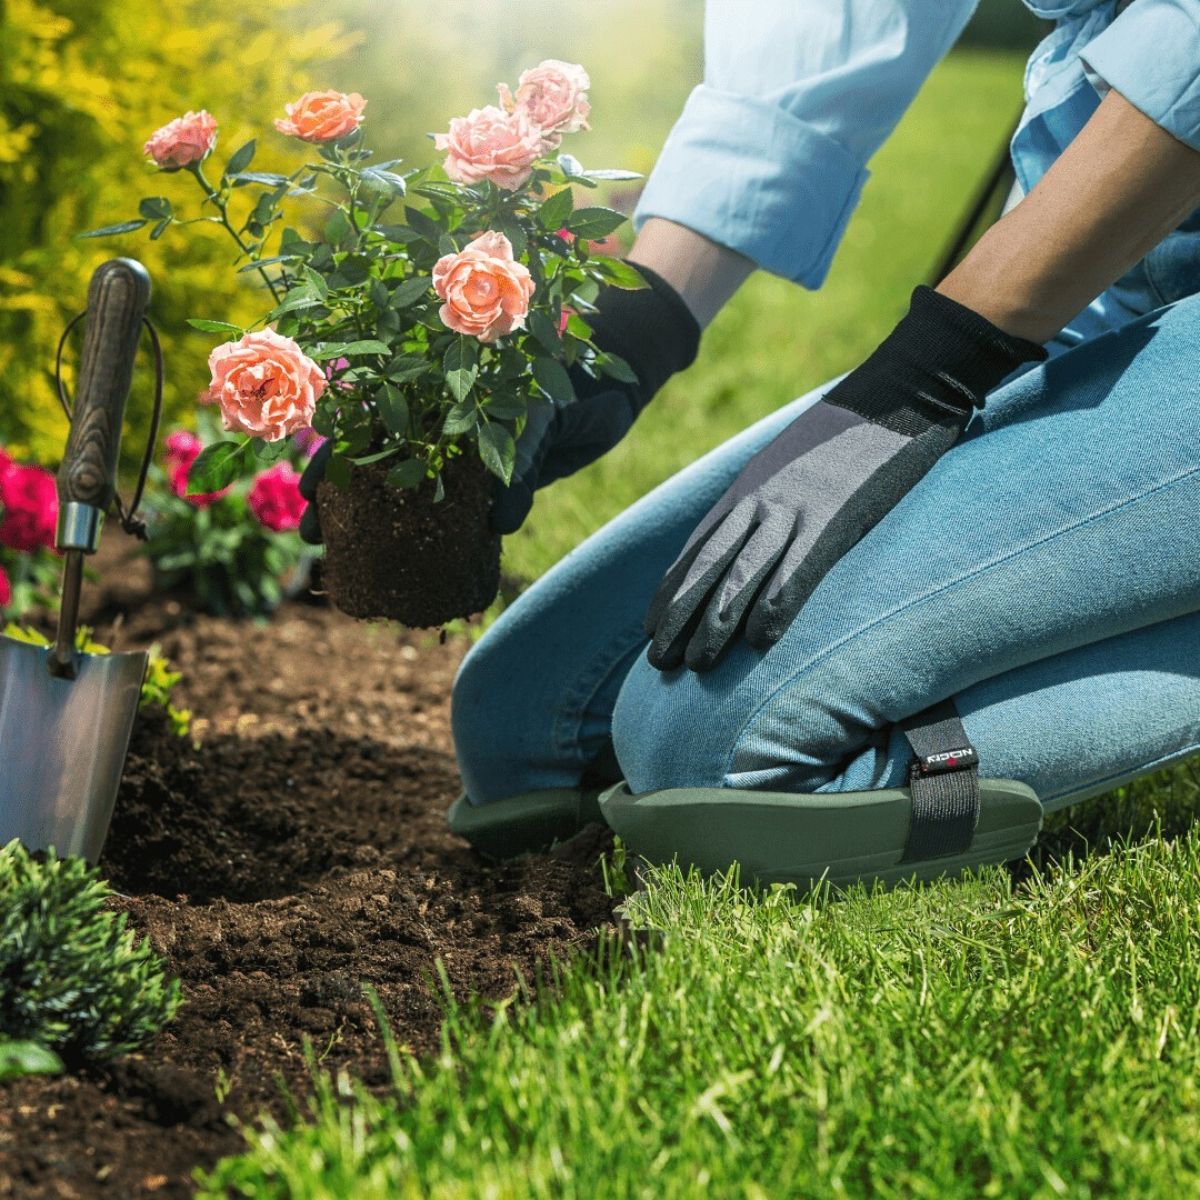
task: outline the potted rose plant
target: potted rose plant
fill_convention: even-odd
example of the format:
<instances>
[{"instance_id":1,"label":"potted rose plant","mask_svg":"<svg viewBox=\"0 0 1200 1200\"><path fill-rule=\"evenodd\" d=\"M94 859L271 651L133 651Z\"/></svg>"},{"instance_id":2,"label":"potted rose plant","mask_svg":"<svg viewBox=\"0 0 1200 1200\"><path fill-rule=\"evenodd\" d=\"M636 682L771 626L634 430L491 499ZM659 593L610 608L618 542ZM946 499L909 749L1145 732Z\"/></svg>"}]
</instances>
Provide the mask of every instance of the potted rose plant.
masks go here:
<instances>
[{"instance_id":1,"label":"potted rose plant","mask_svg":"<svg viewBox=\"0 0 1200 1200\"><path fill-rule=\"evenodd\" d=\"M576 189L637 176L627 171L589 171L559 149L563 135L588 127L588 77L581 67L549 60L522 75L515 94L501 84L500 104L471 111L434 139L444 162L406 171L396 159L375 163L363 143L364 98L356 94L311 92L287 107L278 132L315 147L315 157L287 175L253 171L254 141L236 150L214 182L204 168L216 143L217 125L207 113L190 113L155 133L145 147L161 171L188 173L203 192L201 216L183 219L165 196L143 199L138 218L91 232L91 237L149 226L153 238L175 225L206 221L220 225L238 241L241 271L270 292L271 306L249 330L203 317L190 324L228 337L211 355L208 400L219 406L225 430L235 435L206 448L191 467L191 489L210 494L275 461L293 434L310 426L331 443L318 498L326 555L323 578L333 603L356 617L388 616L422 627L484 609L498 590L500 543L487 522L495 481L510 481L519 437L533 404L568 404L574 397L567 366L632 383L629 364L595 346L587 318L600 285L641 288L639 273L618 258L590 254L589 243L610 236L625 218L610 208L576 205ZM296 225L284 223L282 210L293 201L308 210ZM236 198L252 196L241 221L232 216Z\"/></svg>"}]
</instances>

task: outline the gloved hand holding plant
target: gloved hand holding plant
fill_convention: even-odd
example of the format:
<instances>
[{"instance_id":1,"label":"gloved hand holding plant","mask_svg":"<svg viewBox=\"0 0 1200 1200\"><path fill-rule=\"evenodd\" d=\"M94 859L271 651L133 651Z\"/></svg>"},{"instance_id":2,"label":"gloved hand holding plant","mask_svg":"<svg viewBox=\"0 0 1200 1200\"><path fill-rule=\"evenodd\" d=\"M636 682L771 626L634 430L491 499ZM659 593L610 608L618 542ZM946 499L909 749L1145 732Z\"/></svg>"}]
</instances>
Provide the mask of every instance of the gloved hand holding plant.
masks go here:
<instances>
[{"instance_id":1,"label":"gloved hand holding plant","mask_svg":"<svg viewBox=\"0 0 1200 1200\"><path fill-rule=\"evenodd\" d=\"M309 93L287 108L276 129L317 149L316 157L287 175L250 171L256 143L239 148L212 183L204 168L216 145L217 123L208 113L189 113L157 132L145 147L163 172L188 171L203 192L200 218L221 225L239 242L242 272L260 281L275 302L249 330L204 317L191 325L229 337L211 353L208 400L219 406L225 430L238 436L208 446L191 467L191 491L211 494L279 459L290 435L310 427L330 441L316 493L327 557L323 578L334 602L355 616L393 616L414 625L436 624L486 607L498 587L499 530L517 527L534 488L593 459L622 435L656 386L593 336L593 314L614 310L613 289L642 289L643 277L627 262L589 254L588 241L610 235L625 218L607 207L575 207L575 189L637 176L621 171L587 171L567 153L554 156L564 135L588 127L587 75L580 66L549 61L523 75L515 96L501 85L501 104L474 110L435 139L445 163L402 172L396 159L373 164L361 132L366 102L359 94ZM695 354L695 337L660 281L653 281L647 306L683 323L670 336L667 375ZM151 225L152 238L183 222L167 197L143 199L139 217L87 235L115 234ZM285 225L273 250L267 247L290 199L307 206L299 229ZM517 486L490 526L494 479L507 488L517 471ZM242 194L255 198L240 225L231 210Z\"/></svg>"}]
</instances>

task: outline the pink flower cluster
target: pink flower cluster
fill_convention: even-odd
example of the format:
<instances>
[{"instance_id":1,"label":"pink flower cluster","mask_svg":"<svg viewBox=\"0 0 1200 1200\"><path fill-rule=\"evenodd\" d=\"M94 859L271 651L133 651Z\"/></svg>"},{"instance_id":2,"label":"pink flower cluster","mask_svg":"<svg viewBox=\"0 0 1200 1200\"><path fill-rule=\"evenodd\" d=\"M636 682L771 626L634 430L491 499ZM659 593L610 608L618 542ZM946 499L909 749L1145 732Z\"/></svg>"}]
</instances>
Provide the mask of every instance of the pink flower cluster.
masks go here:
<instances>
[{"instance_id":1,"label":"pink flower cluster","mask_svg":"<svg viewBox=\"0 0 1200 1200\"><path fill-rule=\"evenodd\" d=\"M276 532L292 531L298 528L307 504L299 492L300 474L289 463L281 462L255 477L246 501L257 520L266 528Z\"/></svg>"},{"instance_id":2,"label":"pink flower cluster","mask_svg":"<svg viewBox=\"0 0 1200 1200\"><path fill-rule=\"evenodd\" d=\"M346 137L360 126L367 101L358 93L346 94L332 90L307 92L294 102L285 105L286 116L274 122L276 130L310 143L325 143ZM187 112L153 132L142 149L162 171L175 171L201 163L213 150L217 142L218 125L214 117L205 110Z\"/></svg>"},{"instance_id":3,"label":"pink flower cluster","mask_svg":"<svg viewBox=\"0 0 1200 1200\"><path fill-rule=\"evenodd\" d=\"M444 165L448 177L458 182L472 184L485 179L504 189L514 190L527 182L537 159L560 144L563 133L587 129L589 76L582 66L554 60L547 60L521 74L515 96L505 84L498 85L501 106L489 105L452 120L448 133L435 135L435 147L448 153Z\"/></svg>"},{"instance_id":4,"label":"pink flower cluster","mask_svg":"<svg viewBox=\"0 0 1200 1200\"><path fill-rule=\"evenodd\" d=\"M0 544L18 552L31 553L54 545L58 512L57 490L54 476L42 467L17 465L0 450Z\"/></svg>"},{"instance_id":5,"label":"pink flower cluster","mask_svg":"<svg viewBox=\"0 0 1200 1200\"><path fill-rule=\"evenodd\" d=\"M183 430L176 430L165 439L165 453L168 469L169 484L173 494L199 508L207 507L227 494L228 489L214 493L188 494L189 476L193 465L203 448L201 440L193 433Z\"/></svg>"},{"instance_id":6,"label":"pink flower cluster","mask_svg":"<svg viewBox=\"0 0 1200 1200\"><path fill-rule=\"evenodd\" d=\"M507 237L495 230L478 234L461 252L442 256L433 267L432 278L434 290L444 302L439 311L442 322L451 330L475 337L482 342L490 342L523 326L534 290L534 282L528 269L514 259L512 246Z\"/></svg>"},{"instance_id":7,"label":"pink flower cluster","mask_svg":"<svg viewBox=\"0 0 1200 1200\"><path fill-rule=\"evenodd\" d=\"M297 529L306 504L299 491L300 474L288 462L281 462L255 476L247 497L247 502L253 514L265 528L278 532ZM176 430L165 439L165 446L170 488L173 494L199 508L207 507L225 497L229 488L216 493L188 494L188 480L192 466L204 446L197 434L184 430ZM313 430L300 431L315 439Z\"/></svg>"}]
</instances>

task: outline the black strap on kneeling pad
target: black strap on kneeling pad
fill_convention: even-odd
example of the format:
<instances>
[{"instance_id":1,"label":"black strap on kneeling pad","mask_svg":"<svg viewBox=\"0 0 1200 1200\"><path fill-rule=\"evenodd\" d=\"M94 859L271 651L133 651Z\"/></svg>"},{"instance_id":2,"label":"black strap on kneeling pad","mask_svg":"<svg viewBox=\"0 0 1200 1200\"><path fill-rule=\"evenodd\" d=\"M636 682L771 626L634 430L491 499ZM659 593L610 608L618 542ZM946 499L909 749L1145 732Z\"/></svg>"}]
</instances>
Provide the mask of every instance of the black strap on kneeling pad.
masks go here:
<instances>
[{"instance_id":1,"label":"black strap on kneeling pad","mask_svg":"<svg viewBox=\"0 0 1200 1200\"><path fill-rule=\"evenodd\" d=\"M902 722L900 726L914 753L909 782L912 799L911 823L902 862L931 859L965 852L970 847L979 816L978 755L968 738L953 701L947 699Z\"/></svg>"}]
</instances>

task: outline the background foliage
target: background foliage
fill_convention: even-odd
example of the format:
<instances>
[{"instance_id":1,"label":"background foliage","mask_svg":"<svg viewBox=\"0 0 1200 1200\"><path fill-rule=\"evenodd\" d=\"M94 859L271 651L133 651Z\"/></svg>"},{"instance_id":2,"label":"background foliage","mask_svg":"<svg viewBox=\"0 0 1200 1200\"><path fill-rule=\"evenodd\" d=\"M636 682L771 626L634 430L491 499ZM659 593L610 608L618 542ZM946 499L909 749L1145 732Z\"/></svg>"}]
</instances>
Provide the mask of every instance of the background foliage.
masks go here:
<instances>
[{"instance_id":1,"label":"background foliage","mask_svg":"<svg viewBox=\"0 0 1200 1200\"><path fill-rule=\"evenodd\" d=\"M236 314L256 308L248 285L241 298L230 293L230 250L216 229L160 239L74 241L74 233L119 216L134 215L154 171L144 164L140 146L155 128L187 109L209 108L221 123L221 147L229 153L360 40L301 0L262 0L252 5L175 0L170 5L130 5L119 0L5 0L0 6L0 430L9 436L14 453L53 463L62 453L66 429L53 395L53 351L65 320L83 307L89 277L96 264L118 253L142 258L156 283L150 313L163 331L168 364L168 405L174 412L188 412L207 377L208 336L186 329L185 318L218 306ZM138 374L130 409L144 415L152 395L147 361ZM264 145L260 166L270 170L277 145Z\"/></svg>"},{"instance_id":2,"label":"background foliage","mask_svg":"<svg viewBox=\"0 0 1200 1200\"><path fill-rule=\"evenodd\" d=\"M168 363L168 417L191 425L212 337L186 328L187 316L226 314L235 323L261 309L252 278L230 279L230 250L214 227L172 231L153 244L144 237L77 242L73 233L135 214L138 196L161 192L191 203L190 181L158 177L142 162L141 143L158 125L188 108L206 107L220 120L222 156L268 125L283 103L307 87L332 86L365 94L371 144L420 165L436 157L424 134L446 128L448 118L491 99L493 84L546 56L582 61L592 75L593 131L577 139L582 161L648 170L688 92L701 75L702 0L606 0L601 7L578 0L521 0L483 5L465 0L261 0L259 4L190 0L138 9L136 21L118 0L0 0L0 437L49 464L59 457L66 432L54 402L50 366L63 320L81 307L91 269L111 254L143 257L156 280L151 312L163 331ZM508 570L528 578L538 575L602 522L675 470L780 403L856 364L901 312L911 286L923 279L1020 105L1021 51L974 48L956 53L939 69L873 167L874 174L825 288L814 295L767 276L751 280L710 330L698 365L671 384L616 453L543 493L526 528L507 544ZM985 0L965 42L992 47L1030 44L1039 32L1018 0ZM126 455L131 462L151 394L145 363L135 382ZM255 164L268 171L284 166L284 141L267 132ZM600 200L631 208L635 193L615 185Z\"/></svg>"}]
</instances>

